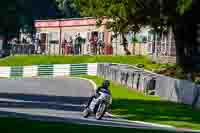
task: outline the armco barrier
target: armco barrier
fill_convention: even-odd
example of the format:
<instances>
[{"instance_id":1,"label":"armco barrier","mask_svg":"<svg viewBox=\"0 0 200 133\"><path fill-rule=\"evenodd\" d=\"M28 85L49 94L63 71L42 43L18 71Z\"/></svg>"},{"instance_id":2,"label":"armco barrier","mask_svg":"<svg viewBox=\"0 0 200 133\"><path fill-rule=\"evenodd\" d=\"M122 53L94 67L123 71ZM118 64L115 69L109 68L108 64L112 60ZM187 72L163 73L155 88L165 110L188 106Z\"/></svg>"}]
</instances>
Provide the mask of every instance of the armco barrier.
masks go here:
<instances>
[{"instance_id":1,"label":"armco barrier","mask_svg":"<svg viewBox=\"0 0 200 133\"><path fill-rule=\"evenodd\" d=\"M44 77L49 76L55 77L60 76L67 76L86 75L90 75L94 76L97 75L97 64L95 63L91 63L89 64L64 64L46 65L42 65L24 66L18 66L4 67L0 67L0 78L16 78L30 77L34 77L41 76L39 77L46 76Z\"/></svg>"},{"instance_id":2,"label":"armco barrier","mask_svg":"<svg viewBox=\"0 0 200 133\"><path fill-rule=\"evenodd\" d=\"M157 96L159 96L164 100L192 105L195 107L199 107L200 109L200 87L189 81L184 80L180 80L160 75L144 70L129 66L129 65L114 64L102 63L103 64L98 64L98 66L97 75L105 78L120 83L118 84L126 85L128 88L136 90L142 92L146 94L153 94Z\"/></svg>"}]
</instances>

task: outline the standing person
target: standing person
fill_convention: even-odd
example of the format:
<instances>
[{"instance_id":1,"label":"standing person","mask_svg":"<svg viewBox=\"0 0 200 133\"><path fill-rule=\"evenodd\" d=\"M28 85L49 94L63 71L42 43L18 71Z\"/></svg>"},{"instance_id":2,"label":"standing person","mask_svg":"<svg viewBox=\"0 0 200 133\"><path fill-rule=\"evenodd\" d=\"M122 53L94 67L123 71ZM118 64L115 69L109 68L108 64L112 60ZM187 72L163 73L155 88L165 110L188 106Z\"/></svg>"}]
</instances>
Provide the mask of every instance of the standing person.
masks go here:
<instances>
[{"instance_id":1,"label":"standing person","mask_svg":"<svg viewBox=\"0 0 200 133\"><path fill-rule=\"evenodd\" d=\"M36 35L35 46L35 54L38 54L40 42L40 39L39 35Z\"/></svg>"},{"instance_id":2,"label":"standing person","mask_svg":"<svg viewBox=\"0 0 200 133\"><path fill-rule=\"evenodd\" d=\"M80 55L82 52L82 39L80 35L80 33L78 33L77 37L76 35L75 44L75 54L76 54Z\"/></svg>"},{"instance_id":3,"label":"standing person","mask_svg":"<svg viewBox=\"0 0 200 133\"><path fill-rule=\"evenodd\" d=\"M105 45L103 40L99 40L98 43L98 51L99 55L103 55L104 53L103 48L104 50L104 45Z\"/></svg>"},{"instance_id":4,"label":"standing person","mask_svg":"<svg viewBox=\"0 0 200 133\"><path fill-rule=\"evenodd\" d=\"M97 45L98 39L98 35L94 33L91 38L90 40L91 46L91 50L93 55L96 55L97 53Z\"/></svg>"},{"instance_id":5,"label":"standing person","mask_svg":"<svg viewBox=\"0 0 200 133\"><path fill-rule=\"evenodd\" d=\"M62 54L65 55L67 54L66 44L67 42L65 38L62 44Z\"/></svg>"},{"instance_id":6,"label":"standing person","mask_svg":"<svg viewBox=\"0 0 200 133\"><path fill-rule=\"evenodd\" d=\"M74 54L77 55L78 53L78 45L79 45L78 41L77 37L78 38L77 34L75 37L74 44Z\"/></svg>"},{"instance_id":7,"label":"standing person","mask_svg":"<svg viewBox=\"0 0 200 133\"><path fill-rule=\"evenodd\" d=\"M73 54L73 40L71 36L70 36L68 41L67 42L67 46L68 54Z\"/></svg>"}]
</instances>

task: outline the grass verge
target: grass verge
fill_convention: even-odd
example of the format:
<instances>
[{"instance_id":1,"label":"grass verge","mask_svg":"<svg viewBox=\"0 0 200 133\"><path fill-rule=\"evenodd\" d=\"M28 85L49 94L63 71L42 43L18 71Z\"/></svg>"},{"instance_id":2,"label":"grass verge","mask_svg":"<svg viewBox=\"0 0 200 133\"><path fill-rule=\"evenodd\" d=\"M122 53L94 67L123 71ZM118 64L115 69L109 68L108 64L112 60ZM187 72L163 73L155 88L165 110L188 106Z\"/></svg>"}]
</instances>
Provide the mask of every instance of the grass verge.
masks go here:
<instances>
[{"instance_id":1,"label":"grass verge","mask_svg":"<svg viewBox=\"0 0 200 133\"><path fill-rule=\"evenodd\" d=\"M148 57L142 56L11 56L5 59L1 60L0 61L0 66L22 66L29 65L48 64L67 64L86 63L107 62L112 63L118 63L134 65L135 64L144 64L146 69L150 70L155 69L157 69L165 67L169 67L172 65L160 64L154 64Z\"/></svg>"},{"instance_id":2,"label":"grass verge","mask_svg":"<svg viewBox=\"0 0 200 133\"><path fill-rule=\"evenodd\" d=\"M28 120L24 119L6 118L0 118L0 129L2 133L46 133L82 133L80 132L89 133L94 133L111 132L120 133L124 132L145 133L173 133L171 132L154 130L131 129L121 128L106 127L96 126L83 125L71 124L64 123L50 122L41 122Z\"/></svg>"},{"instance_id":3,"label":"grass verge","mask_svg":"<svg viewBox=\"0 0 200 133\"><path fill-rule=\"evenodd\" d=\"M199 111L197 110L193 110L190 106L164 101L163 101L158 97L150 96L146 96L143 94L127 88L123 86L112 83L110 88L113 96L113 99L112 112L114 115L118 115L127 119L135 121L140 121L151 122L161 124L165 124L170 125L181 128L200 129L200 118ZM83 76L86 78L91 79L97 83L98 86L102 83L103 79L95 76Z\"/></svg>"}]
</instances>

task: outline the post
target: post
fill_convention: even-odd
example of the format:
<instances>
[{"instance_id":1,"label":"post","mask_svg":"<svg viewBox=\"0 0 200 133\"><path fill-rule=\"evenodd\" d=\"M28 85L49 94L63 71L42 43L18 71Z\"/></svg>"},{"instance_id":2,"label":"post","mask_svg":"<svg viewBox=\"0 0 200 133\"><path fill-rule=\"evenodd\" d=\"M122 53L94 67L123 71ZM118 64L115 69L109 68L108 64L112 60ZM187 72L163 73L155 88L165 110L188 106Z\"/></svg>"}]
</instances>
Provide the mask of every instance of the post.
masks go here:
<instances>
[{"instance_id":1,"label":"post","mask_svg":"<svg viewBox=\"0 0 200 133\"><path fill-rule=\"evenodd\" d=\"M115 42L116 48L116 52L115 50L116 53L116 57L118 55L118 51L117 53L118 49L118 37L117 35Z\"/></svg>"},{"instance_id":2,"label":"post","mask_svg":"<svg viewBox=\"0 0 200 133\"><path fill-rule=\"evenodd\" d=\"M154 39L155 43L154 41L155 45L154 48L155 46L155 51L154 55L156 59L157 53L157 33L153 33L155 34L155 41Z\"/></svg>"},{"instance_id":3,"label":"post","mask_svg":"<svg viewBox=\"0 0 200 133\"><path fill-rule=\"evenodd\" d=\"M60 34L59 38L60 36L59 43L59 55L61 55L62 42L62 33L61 20L59 18L59 26Z\"/></svg>"},{"instance_id":4,"label":"post","mask_svg":"<svg viewBox=\"0 0 200 133\"><path fill-rule=\"evenodd\" d=\"M170 30L169 35L170 33L169 38L169 54L167 55L171 56L171 52L172 42L172 28L170 26Z\"/></svg>"}]
</instances>

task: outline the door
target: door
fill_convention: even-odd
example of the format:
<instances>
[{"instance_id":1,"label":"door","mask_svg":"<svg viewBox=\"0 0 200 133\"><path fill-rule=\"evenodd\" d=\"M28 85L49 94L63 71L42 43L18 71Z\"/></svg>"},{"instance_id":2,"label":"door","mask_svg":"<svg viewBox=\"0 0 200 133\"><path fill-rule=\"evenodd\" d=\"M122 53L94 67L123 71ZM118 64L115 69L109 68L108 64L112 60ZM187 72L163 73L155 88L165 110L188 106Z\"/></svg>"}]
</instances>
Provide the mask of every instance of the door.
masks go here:
<instances>
[{"instance_id":1,"label":"door","mask_svg":"<svg viewBox=\"0 0 200 133\"><path fill-rule=\"evenodd\" d=\"M46 53L47 43L47 33L42 33L40 34L41 40L40 44L41 42L40 46L41 44L41 51L42 53Z\"/></svg>"},{"instance_id":2,"label":"door","mask_svg":"<svg viewBox=\"0 0 200 133\"><path fill-rule=\"evenodd\" d=\"M49 40L48 38L49 42L49 46L48 49L49 47L48 53L52 55L59 55L59 48L60 50L59 45L59 32L50 32L49 35Z\"/></svg>"}]
</instances>

